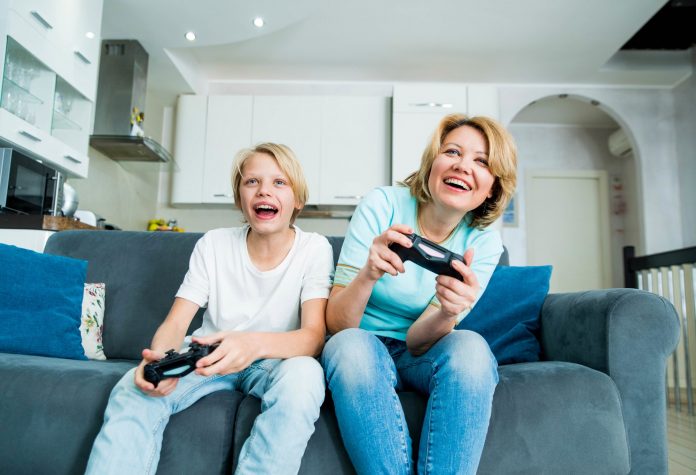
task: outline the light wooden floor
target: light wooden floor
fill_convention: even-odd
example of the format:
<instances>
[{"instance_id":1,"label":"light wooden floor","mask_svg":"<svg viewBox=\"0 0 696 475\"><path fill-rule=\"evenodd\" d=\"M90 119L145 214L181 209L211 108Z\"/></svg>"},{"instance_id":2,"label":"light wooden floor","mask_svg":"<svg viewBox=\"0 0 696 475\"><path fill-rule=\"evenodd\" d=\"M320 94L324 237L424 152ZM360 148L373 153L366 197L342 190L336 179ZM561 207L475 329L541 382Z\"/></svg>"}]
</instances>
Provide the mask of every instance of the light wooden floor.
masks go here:
<instances>
[{"instance_id":1,"label":"light wooden floor","mask_svg":"<svg viewBox=\"0 0 696 475\"><path fill-rule=\"evenodd\" d=\"M673 406L669 407L667 413L668 439L669 461L669 475L692 475L696 474L696 416L689 416L683 404L680 414L675 410Z\"/></svg>"}]
</instances>

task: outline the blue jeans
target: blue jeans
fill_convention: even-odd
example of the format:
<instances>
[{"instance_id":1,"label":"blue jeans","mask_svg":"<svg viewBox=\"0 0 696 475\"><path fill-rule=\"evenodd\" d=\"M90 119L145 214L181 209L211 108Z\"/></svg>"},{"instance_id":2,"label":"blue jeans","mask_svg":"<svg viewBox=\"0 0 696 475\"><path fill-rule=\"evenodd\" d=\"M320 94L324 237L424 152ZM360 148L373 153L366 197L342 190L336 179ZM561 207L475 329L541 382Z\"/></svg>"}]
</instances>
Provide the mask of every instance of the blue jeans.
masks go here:
<instances>
[{"instance_id":1,"label":"blue jeans","mask_svg":"<svg viewBox=\"0 0 696 475\"><path fill-rule=\"evenodd\" d=\"M239 373L204 377L192 373L180 379L175 390L167 397L152 397L141 392L134 384L134 369L125 374L112 391L106 411L104 423L94 443L87 468L86 474L155 474L158 465L164 429L171 415L187 408L206 395L218 390L238 390L262 400L261 413L256 419L249 437L243 446L235 474L284 474L297 473L308 441L314 430L314 423L318 419L325 392L323 371L318 362L312 357L295 357L286 360L270 359L257 361Z\"/></svg>"},{"instance_id":2,"label":"blue jeans","mask_svg":"<svg viewBox=\"0 0 696 475\"><path fill-rule=\"evenodd\" d=\"M429 396L420 439L417 474L475 474L481 457L489 422L494 391L498 381L497 363L484 339L472 331L455 331L443 337L423 355L414 356L409 353L404 341L378 336L361 329L354 328L342 331L330 338L325 346L321 360L325 370L344 444L358 474L410 474L414 472L410 435L396 390L414 390Z\"/></svg>"}]
</instances>

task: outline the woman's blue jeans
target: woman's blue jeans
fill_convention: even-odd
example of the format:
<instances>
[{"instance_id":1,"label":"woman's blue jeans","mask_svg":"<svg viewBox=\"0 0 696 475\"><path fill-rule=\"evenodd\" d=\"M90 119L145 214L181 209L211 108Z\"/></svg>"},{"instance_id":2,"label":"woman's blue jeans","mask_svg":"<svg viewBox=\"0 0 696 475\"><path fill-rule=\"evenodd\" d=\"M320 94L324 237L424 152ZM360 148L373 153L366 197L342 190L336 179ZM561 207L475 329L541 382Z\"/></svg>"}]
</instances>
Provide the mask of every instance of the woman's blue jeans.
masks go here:
<instances>
[{"instance_id":1,"label":"woman's blue jeans","mask_svg":"<svg viewBox=\"0 0 696 475\"><path fill-rule=\"evenodd\" d=\"M141 392L134 384L134 369L128 372L112 390L102 428L93 445L86 473L92 475L155 474L158 465L163 433L171 415L186 409L205 395L221 390L238 390L262 400L261 414L256 418L250 436L243 445L235 474L293 474L299 471L301 460L319 414L325 393L324 378L320 365L314 358L303 356L283 360L269 359L257 361L239 373L206 377L192 373L180 379L174 392L165 397L152 397ZM212 440L206 443L217 444L221 442ZM232 425L234 421L218 421Z\"/></svg>"},{"instance_id":2,"label":"woman's blue jeans","mask_svg":"<svg viewBox=\"0 0 696 475\"><path fill-rule=\"evenodd\" d=\"M339 332L328 340L321 359L332 395L341 434L350 459L359 474L412 474L414 470L410 435L396 390L414 390L429 396L418 451L417 474L475 474L481 457L489 422L494 391L498 381L497 363L486 342L479 334L469 331L455 331L443 337L423 355L412 356L403 341L377 336L365 330L354 328Z\"/></svg>"}]
</instances>

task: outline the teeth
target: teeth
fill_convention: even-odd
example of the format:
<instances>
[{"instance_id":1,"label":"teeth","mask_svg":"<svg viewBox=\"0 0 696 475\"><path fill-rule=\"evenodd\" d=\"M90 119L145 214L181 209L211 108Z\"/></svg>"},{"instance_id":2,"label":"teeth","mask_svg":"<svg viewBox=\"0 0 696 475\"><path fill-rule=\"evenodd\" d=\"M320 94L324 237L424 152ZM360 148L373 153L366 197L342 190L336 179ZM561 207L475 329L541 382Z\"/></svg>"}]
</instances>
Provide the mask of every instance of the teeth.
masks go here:
<instances>
[{"instance_id":1,"label":"teeth","mask_svg":"<svg viewBox=\"0 0 696 475\"><path fill-rule=\"evenodd\" d=\"M268 210L277 211L277 209L270 205L263 204L256 206L255 210L256 209L258 210L263 209Z\"/></svg>"},{"instance_id":2,"label":"teeth","mask_svg":"<svg viewBox=\"0 0 696 475\"><path fill-rule=\"evenodd\" d=\"M461 187L462 188L467 191L470 191L470 187L466 185L467 184L463 181L458 179L453 178L449 178L445 180L445 183Z\"/></svg>"}]
</instances>

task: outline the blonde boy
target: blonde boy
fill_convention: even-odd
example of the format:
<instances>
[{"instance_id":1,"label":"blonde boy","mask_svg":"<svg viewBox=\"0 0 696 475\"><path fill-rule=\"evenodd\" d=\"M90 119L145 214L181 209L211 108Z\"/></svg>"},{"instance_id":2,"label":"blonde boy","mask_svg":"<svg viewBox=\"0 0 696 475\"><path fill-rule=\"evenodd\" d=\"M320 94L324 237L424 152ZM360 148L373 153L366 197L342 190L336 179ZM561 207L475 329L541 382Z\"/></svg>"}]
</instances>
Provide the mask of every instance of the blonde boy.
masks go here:
<instances>
[{"instance_id":1,"label":"blonde boy","mask_svg":"<svg viewBox=\"0 0 696 475\"><path fill-rule=\"evenodd\" d=\"M296 473L324 398L323 370L314 358L322 351L325 333L324 314L333 274L332 250L327 240L318 234L304 232L292 224L308 196L306 183L300 166L290 149L282 145L266 143L238 152L232 172L232 183L236 206L241 210L246 223L243 227L218 229L207 232L198 242L191 257L190 266L169 313L155 334L150 349L144 349L142 363L124 376L111 393L103 426L94 444L88 465L87 474L156 473L164 430L170 415L185 409L202 397L214 391L234 389L261 398L263 411L256 419L250 436L243 446L235 474ZM214 352L198 361L196 371L182 378L163 379L156 387L143 379L143 365L162 358L166 350L188 345L192 341L202 344L220 344ZM201 326L189 339L185 333L197 310L207 305Z\"/></svg>"}]
</instances>

